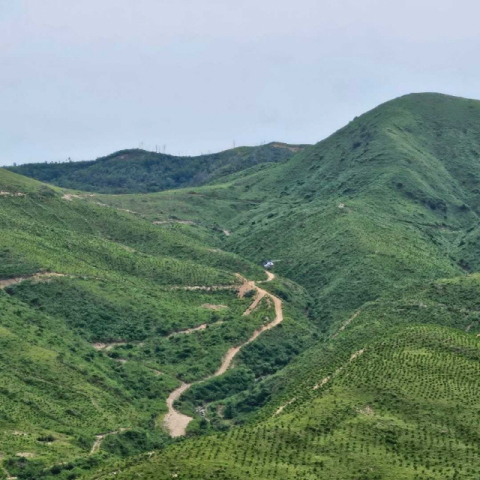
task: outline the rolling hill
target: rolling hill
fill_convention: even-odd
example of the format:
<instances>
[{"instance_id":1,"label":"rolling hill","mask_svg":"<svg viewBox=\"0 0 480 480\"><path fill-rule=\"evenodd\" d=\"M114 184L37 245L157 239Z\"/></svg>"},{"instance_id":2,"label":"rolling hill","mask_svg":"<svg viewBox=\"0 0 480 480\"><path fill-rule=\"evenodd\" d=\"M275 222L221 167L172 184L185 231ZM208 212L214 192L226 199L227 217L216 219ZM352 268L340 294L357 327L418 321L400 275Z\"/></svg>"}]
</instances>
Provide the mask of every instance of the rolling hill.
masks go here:
<instances>
[{"instance_id":1,"label":"rolling hill","mask_svg":"<svg viewBox=\"0 0 480 480\"><path fill-rule=\"evenodd\" d=\"M220 232L184 224L161 226L124 211L75 201L57 189L5 170L0 170L0 270L1 372L0 449L7 474L23 478L76 478L82 470L97 465L106 454L122 456L158 447L171 441L161 426L168 394L183 382L201 380L215 372L230 348L245 343L266 321L269 308L264 302L248 316L241 316L252 300L248 297L239 298L236 293L241 283L236 274L240 272L251 280L265 280L265 274L259 266L218 248ZM315 329L299 308L292 307L293 313L285 319L285 328L264 339L264 368L274 373L310 345ZM229 374L242 376L240 391L253 385L260 374L252 358L237 359Z\"/></svg>"},{"instance_id":2,"label":"rolling hill","mask_svg":"<svg viewBox=\"0 0 480 480\"><path fill-rule=\"evenodd\" d=\"M86 191L106 193L146 193L182 187L203 185L223 176L260 164L284 162L306 147L305 145L291 145L275 142L256 147L240 147L213 154L207 154L195 157L176 156L137 149L123 150L92 161L26 164L18 167L10 167L11 171L62 187Z\"/></svg>"},{"instance_id":3,"label":"rolling hill","mask_svg":"<svg viewBox=\"0 0 480 480\"><path fill-rule=\"evenodd\" d=\"M249 163L208 178L209 184L152 193L115 195L70 191L0 170L1 269L5 363L10 355L18 366L4 379L2 428L6 472L20 478L339 479L471 479L480 477L479 421L480 319L479 234L480 102L430 93L409 95L390 101L359 117L328 138L293 155L288 161ZM179 414L191 417L185 437L172 440L162 424L167 396L184 389L171 403ZM275 278L268 282L259 264L268 258L274 261ZM233 368L215 374L236 345ZM26 409L18 392L29 392L38 408ZM249 295L237 295L247 284L236 273L252 281ZM74 396L76 417L72 423L67 410ZM94 449L96 435L102 436L98 451ZM266 328L279 318L278 307L284 320Z\"/></svg>"},{"instance_id":4,"label":"rolling hill","mask_svg":"<svg viewBox=\"0 0 480 480\"><path fill-rule=\"evenodd\" d=\"M478 215L480 163L477 156L480 151L480 102L435 94L413 94L391 101L359 117L327 139L299 153L287 162L279 165L266 164L234 174L211 186L148 195L140 197L134 195L93 197L84 199L133 210L153 220L184 219L227 230L232 234L225 239L225 248L255 261L266 258L277 259L276 271L302 285L313 295L315 313L322 327L340 322L347 312L352 312L365 302L381 296L384 292L399 291L412 284L421 284L442 277L457 276L474 269L478 261L475 247L478 236Z\"/></svg>"}]
</instances>

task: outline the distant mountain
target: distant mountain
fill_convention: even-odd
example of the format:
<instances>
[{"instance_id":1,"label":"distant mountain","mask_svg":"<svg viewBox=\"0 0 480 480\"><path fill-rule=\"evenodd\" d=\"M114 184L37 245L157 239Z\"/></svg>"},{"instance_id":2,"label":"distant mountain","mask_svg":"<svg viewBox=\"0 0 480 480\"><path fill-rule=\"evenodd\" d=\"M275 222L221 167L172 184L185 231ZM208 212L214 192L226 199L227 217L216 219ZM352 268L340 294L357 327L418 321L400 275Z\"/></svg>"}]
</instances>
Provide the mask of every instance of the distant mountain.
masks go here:
<instances>
[{"instance_id":1,"label":"distant mountain","mask_svg":"<svg viewBox=\"0 0 480 480\"><path fill-rule=\"evenodd\" d=\"M136 149L122 150L96 160L60 163L39 163L27 164L16 167L7 167L11 171L62 187L100 193L147 193L182 187L203 185L219 178L256 165L270 162L279 163L286 161L298 152L304 149L307 145L292 145L276 142L256 147L240 147L213 154L197 156L176 156Z\"/></svg>"}]
</instances>

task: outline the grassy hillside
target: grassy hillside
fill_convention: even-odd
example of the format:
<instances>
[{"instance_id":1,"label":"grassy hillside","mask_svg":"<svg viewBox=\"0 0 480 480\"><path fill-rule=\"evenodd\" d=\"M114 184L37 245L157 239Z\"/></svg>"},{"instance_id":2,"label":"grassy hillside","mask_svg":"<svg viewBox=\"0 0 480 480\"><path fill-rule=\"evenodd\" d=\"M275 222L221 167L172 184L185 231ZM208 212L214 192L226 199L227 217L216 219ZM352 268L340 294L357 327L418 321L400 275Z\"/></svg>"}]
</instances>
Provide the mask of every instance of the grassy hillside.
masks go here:
<instances>
[{"instance_id":1,"label":"grassy hillside","mask_svg":"<svg viewBox=\"0 0 480 480\"><path fill-rule=\"evenodd\" d=\"M478 261L477 237L479 191L475 179L480 173L480 102L435 94L416 94L393 100L359 117L327 139L295 155L289 162L278 165L267 165L230 176L225 183L188 191L165 192L140 197L133 195L101 198L102 202L135 210L151 219L189 219L227 230L232 234L225 238L224 247L254 261L268 258L277 259L276 270L304 286L314 296L316 317L323 326L337 323L365 302L373 300L387 292L398 291L413 284L421 285L435 278L457 276L474 269Z\"/></svg>"},{"instance_id":2,"label":"grassy hillside","mask_svg":"<svg viewBox=\"0 0 480 480\"><path fill-rule=\"evenodd\" d=\"M123 150L93 161L27 164L17 167L11 167L10 170L36 179L62 187L93 192L116 193L153 192L181 187L202 185L226 175L260 164L272 162L285 162L297 152L304 149L305 145L291 145L276 142L256 147L240 147L214 154L208 154L195 157L174 156L137 149Z\"/></svg>"},{"instance_id":3,"label":"grassy hillside","mask_svg":"<svg viewBox=\"0 0 480 480\"><path fill-rule=\"evenodd\" d=\"M103 461L104 456L123 456L153 449L172 441L161 426L168 394L183 381L201 380L216 371L228 349L244 342L264 323L265 312L262 308L245 317L241 316L253 299L237 297L238 271L252 280L265 280L265 274L260 266L218 248L220 233L204 227L182 224L159 226L135 214L112 208L72 200L60 190L0 169L0 322L2 387L0 391L0 453L7 473L18 478L73 478ZM266 368L276 371L310 345L315 329L300 311L292 320L289 332L274 336L263 355ZM252 386L260 375L251 363L237 364L248 377L242 389ZM304 335L298 339L295 324L304 329ZM202 325L209 327L189 334L185 332ZM296 347L285 352L285 344ZM103 435L97 449L94 444Z\"/></svg>"},{"instance_id":4,"label":"grassy hillside","mask_svg":"<svg viewBox=\"0 0 480 480\"><path fill-rule=\"evenodd\" d=\"M0 300L6 302L6 338L18 334L21 318L44 319L44 328L21 338L23 353L40 346L85 371L83 362L90 362L100 381L80 376L75 387L102 401L104 417L96 423L85 422L88 441L81 442L82 428L65 431L42 412L41 437L51 433L65 442L71 469L54 463L62 443L35 441L33 419L25 419L26 431L34 431L25 449L20 451L16 435L7 436L4 465L10 475L28 478L110 478L331 479L470 479L480 477L478 380L480 354L479 195L477 178L480 174L480 102L434 94L419 94L398 98L364 114L327 139L294 155L288 162L264 162L209 178L212 184L147 194L108 195L62 190L0 170L0 253L2 260ZM180 412L193 417L184 439L172 440L160 429L166 396L182 382L195 382L174 404ZM253 299L237 297L238 273L258 282L266 279L259 263L273 258L277 278L261 285L271 292L250 315L241 315ZM244 344L256 330L272 321L272 299L282 300L283 322L246 345L236 355L233 368L222 375L212 376L230 346ZM93 424L117 430L104 439L99 454L89 455L93 435L103 432ZM17 390L35 391L39 404L48 403L35 382L2 391L9 401ZM27 354L16 352L10 339L6 351L19 355L22 382L31 375ZM118 387L126 397L120 407L105 385ZM80 416L86 416L88 400L78 400ZM13 415L8 424L11 432L21 420ZM23 282L5 284L11 277L28 277ZM17 454L32 451L38 457L25 459ZM191 285L223 288L184 290ZM4 415L23 409L11 405ZM59 380L68 376L59 364ZM209 324L189 334L181 331ZM40 380L53 381L44 373Z\"/></svg>"},{"instance_id":5,"label":"grassy hillside","mask_svg":"<svg viewBox=\"0 0 480 480\"><path fill-rule=\"evenodd\" d=\"M426 94L403 97L388 103L358 118L329 138L265 174L239 180L236 188L248 190L250 198L266 199L254 208L238 216L232 228L231 249L243 255L281 259L277 266L281 273L303 284L319 300L318 313L327 321L335 321L339 310L352 309L387 292L440 277L460 275L466 267L457 253L461 238L478 223L478 190L466 179L480 173L477 153L480 149L480 102Z\"/></svg>"},{"instance_id":6,"label":"grassy hillside","mask_svg":"<svg viewBox=\"0 0 480 480\"><path fill-rule=\"evenodd\" d=\"M127 463L116 463L102 468L96 475L117 471L116 478L172 478L273 479L277 478L334 479L356 478L375 479L475 479L480 473L479 429L477 420L479 404L477 379L480 366L480 341L472 330L480 331L478 321L479 276L439 281L429 284L420 292L407 292L401 300L385 300L365 306L347 326L327 342L321 342L306 352L284 370L239 396L223 410L225 417L232 411L237 415L254 402L263 400L264 406L246 426L173 445L148 458L140 457Z\"/></svg>"}]
</instances>

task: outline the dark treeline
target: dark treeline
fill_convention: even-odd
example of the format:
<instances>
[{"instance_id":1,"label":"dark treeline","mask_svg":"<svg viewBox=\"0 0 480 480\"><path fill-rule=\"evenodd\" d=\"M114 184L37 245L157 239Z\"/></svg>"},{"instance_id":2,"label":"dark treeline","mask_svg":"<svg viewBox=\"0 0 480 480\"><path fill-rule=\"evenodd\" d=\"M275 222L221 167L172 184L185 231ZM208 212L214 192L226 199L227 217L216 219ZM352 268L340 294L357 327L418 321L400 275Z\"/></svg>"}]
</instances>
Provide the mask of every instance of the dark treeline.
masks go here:
<instances>
[{"instance_id":1,"label":"dark treeline","mask_svg":"<svg viewBox=\"0 0 480 480\"><path fill-rule=\"evenodd\" d=\"M27 164L8 168L14 172L62 187L93 192L118 194L123 193L146 193L175 188L203 185L217 178L260 164L272 162L282 162L287 160L304 147L275 143L254 147L240 147L218 153L193 157L183 156L176 156L137 149L122 150L96 160L91 161L52 163L39 163Z\"/></svg>"}]
</instances>

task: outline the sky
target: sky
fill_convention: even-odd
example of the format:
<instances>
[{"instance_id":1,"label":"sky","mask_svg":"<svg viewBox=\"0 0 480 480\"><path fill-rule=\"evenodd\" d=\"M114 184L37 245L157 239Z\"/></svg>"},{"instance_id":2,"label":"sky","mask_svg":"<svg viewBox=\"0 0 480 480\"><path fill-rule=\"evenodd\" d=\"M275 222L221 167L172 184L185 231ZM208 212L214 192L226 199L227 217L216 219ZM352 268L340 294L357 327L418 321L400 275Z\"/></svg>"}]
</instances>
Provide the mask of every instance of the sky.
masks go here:
<instances>
[{"instance_id":1,"label":"sky","mask_svg":"<svg viewBox=\"0 0 480 480\"><path fill-rule=\"evenodd\" d=\"M195 155L265 142L316 143L361 114L383 102L411 92L432 91L480 99L480 32L478 25L480 2L473 0L167 0L0 0L0 166L16 163L93 159L124 148L158 149L171 154Z\"/></svg>"}]
</instances>

